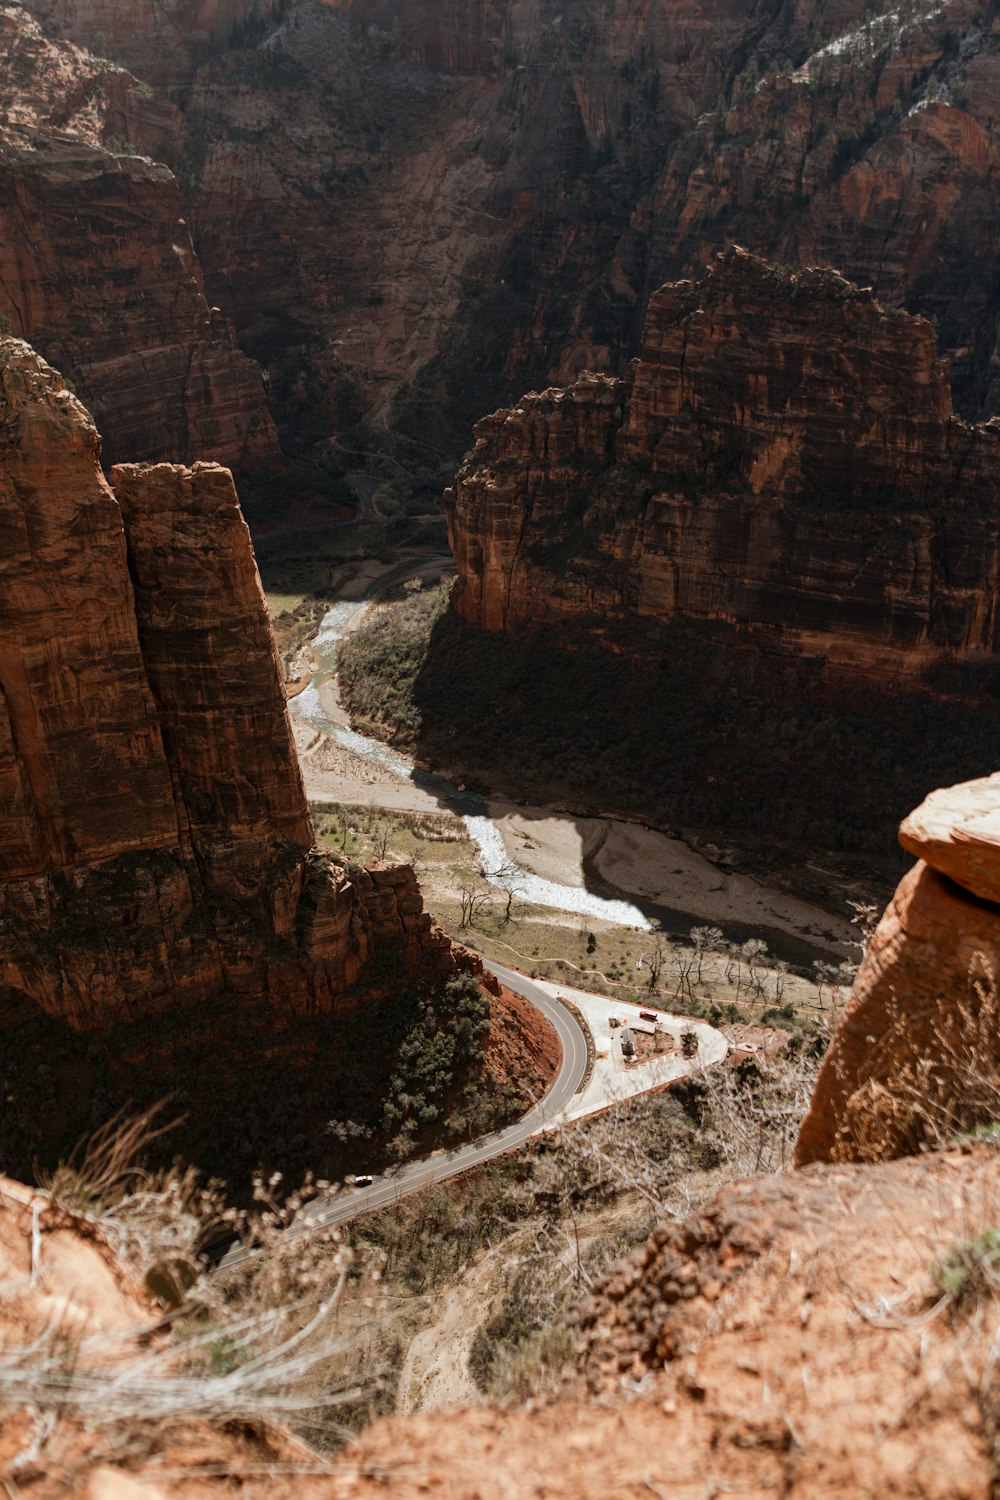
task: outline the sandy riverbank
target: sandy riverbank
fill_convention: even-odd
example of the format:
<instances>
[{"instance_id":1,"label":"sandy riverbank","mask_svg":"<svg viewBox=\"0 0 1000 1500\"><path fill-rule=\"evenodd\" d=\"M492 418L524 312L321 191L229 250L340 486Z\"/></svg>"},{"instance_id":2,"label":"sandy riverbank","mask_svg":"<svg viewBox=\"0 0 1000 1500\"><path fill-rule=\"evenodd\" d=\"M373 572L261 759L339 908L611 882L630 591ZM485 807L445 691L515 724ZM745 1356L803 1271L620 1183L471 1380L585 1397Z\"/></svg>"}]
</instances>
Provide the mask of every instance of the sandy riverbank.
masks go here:
<instances>
[{"instance_id":1,"label":"sandy riverbank","mask_svg":"<svg viewBox=\"0 0 1000 1500\"><path fill-rule=\"evenodd\" d=\"M726 873L682 841L641 826L612 819L571 817L543 809L523 809L499 798L489 802L490 813L501 832L509 857L541 877L567 884L584 885L588 869L621 894L663 908L690 915L694 924L736 924L753 929L777 931L815 945L831 947L842 957L851 957L856 933L849 921L761 884L747 875Z\"/></svg>"},{"instance_id":2,"label":"sandy riverbank","mask_svg":"<svg viewBox=\"0 0 1000 1500\"><path fill-rule=\"evenodd\" d=\"M622 896L681 915L693 925L719 925L784 936L823 949L840 958L854 958L856 933L847 920L766 886L746 875L726 873L683 842L638 825L600 817L577 817L545 808L526 808L497 797L488 802L488 811L501 833L508 856L528 872L558 884L584 888L596 878ZM450 809L431 791L339 743L309 723L292 718L307 795L311 801L384 808L392 812L447 813ZM360 570L343 591L344 600L358 599L358 609L341 628L349 634L368 611L362 597L388 570L376 563ZM327 680L319 689L323 709L330 722L345 726L350 722L339 701L334 680ZM442 571L438 560L414 570L427 576Z\"/></svg>"}]
</instances>

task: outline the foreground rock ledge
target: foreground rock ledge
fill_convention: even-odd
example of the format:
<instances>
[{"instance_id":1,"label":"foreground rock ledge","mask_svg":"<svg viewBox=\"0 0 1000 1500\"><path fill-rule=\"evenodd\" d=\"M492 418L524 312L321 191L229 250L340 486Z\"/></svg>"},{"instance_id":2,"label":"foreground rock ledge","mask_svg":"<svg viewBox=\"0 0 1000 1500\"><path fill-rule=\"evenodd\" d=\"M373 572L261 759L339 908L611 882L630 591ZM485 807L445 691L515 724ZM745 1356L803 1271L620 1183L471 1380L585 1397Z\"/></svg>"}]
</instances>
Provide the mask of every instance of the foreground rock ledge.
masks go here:
<instances>
[{"instance_id":1,"label":"foreground rock ledge","mask_svg":"<svg viewBox=\"0 0 1000 1500\"><path fill-rule=\"evenodd\" d=\"M279 1433L173 1430L135 1431L125 1458L109 1433L83 1430L65 1413L35 1468L18 1474L21 1492L40 1500L66 1493L67 1477L90 1500L136 1495L288 1494L335 1497L448 1495L449 1500L590 1500L663 1493L689 1500L732 1491L753 1500L821 1500L875 1494L903 1500L990 1500L994 1471L992 1447L976 1395L1000 1309L989 1299L978 1318L953 1318L946 1307L926 1318L938 1294L932 1267L950 1248L996 1222L1000 1200L1000 1153L981 1147L872 1167L832 1166L730 1186L689 1222L657 1230L643 1249L615 1269L582 1310L581 1373L564 1395L533 1410L478 1408L379 1422L361 1436L325 1474L277 1472L308 1459ZM32 1209L0 1197L0 1273L17 1294L2 1328L9 1348L28 1343L38 1329L39 1293L29 1286ZM64 1231L61 1264L49 1252L58 1223L42 1215L42 1263L49 1295L60 1292L74 1237ZM0 1430L0 1466L31 1427L30 1416L13 1411ZM137 1303L126 1291L107 1303L129 1335L142 1323ZM81 1247L96 1277L110 1277L94 1247Z\"/></svg>"},{"instance_id":2,"label":"foreground rock ledge","mask_svg":"<svg viewBox=\"0 0 1000 1500\"><path fill-rule=\"evenodd\" d=\"M1000 1043L997 986L1000 975L1000 774L933 792L900 826L900 843L921 858L901 882L870 943L824 1064L796 1148L796 1164L835 1160L880 1160L951 1138L959 1128L995 1118L1000 1110Z\"/></svg>"}]
</instances>

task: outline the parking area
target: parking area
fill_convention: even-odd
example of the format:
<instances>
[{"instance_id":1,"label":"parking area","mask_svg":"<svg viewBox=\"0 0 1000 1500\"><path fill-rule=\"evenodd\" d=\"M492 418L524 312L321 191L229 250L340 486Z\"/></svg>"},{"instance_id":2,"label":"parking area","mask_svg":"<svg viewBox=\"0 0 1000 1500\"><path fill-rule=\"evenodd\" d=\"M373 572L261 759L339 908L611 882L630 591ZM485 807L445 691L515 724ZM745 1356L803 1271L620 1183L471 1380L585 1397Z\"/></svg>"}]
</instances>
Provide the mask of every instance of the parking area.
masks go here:
<instances>
[{"instance_id":1,"label":"parking area","mask_svg":"<svg viewBox=\"0 0 1000 1500\"><path fill-rule=\"evenodd\" d=\"M649 1004L629 1003L543 980L534 981L555 1000L562 997L578 1008L590 1029L596 1049L594 1068L585 1088L558 1117L562 1122L583 1118L621 1100L654 1090L701 1067L724 1061L730 1047L725 1037L708 1023ZM628 1058L629 1042L636 1055ZM687 1033L694 1040L684 1041Z\"/></svg>"}]
</instances>

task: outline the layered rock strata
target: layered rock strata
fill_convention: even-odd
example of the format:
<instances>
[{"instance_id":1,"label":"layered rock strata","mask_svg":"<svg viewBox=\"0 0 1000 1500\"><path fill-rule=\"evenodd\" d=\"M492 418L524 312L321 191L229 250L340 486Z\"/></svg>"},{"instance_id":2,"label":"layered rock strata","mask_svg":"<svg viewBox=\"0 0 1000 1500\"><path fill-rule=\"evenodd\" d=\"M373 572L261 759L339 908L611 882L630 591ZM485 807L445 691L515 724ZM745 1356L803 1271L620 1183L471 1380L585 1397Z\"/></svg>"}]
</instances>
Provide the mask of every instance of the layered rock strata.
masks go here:
<instances>
[{"instance_id":1,"label":"layered rock strata","mask_svg":"<svg viewBox=\"0 0 1000 1500\"><path fill-rule=\"evenodd\" d=\"M46 36L21 7L0 6L0 32L6 89L0 114L0 317L6 330L33 343L45 357L66 371L108 435L105 460L213 459L243 466L267 458L277 449L259 368L239 350L230 320L207 302L201 269L183 213L178 184L167 164L183 155L181 114L120 68Z\"/></svg>"},{"instance_id":2,"label":"layered rock strata","mask_svg":"<svg viewBox=\"0 0 1000 1500\"><path fill-rule=\"evenodd\" d=\"M422 961L447 973L455 958L444 936L432 931L411 869L384 867L350 874L315 848L286 713L279 669L248 534L229 472L213 464L117 468L114 491L100 473L98 432L91 418L54 371L25 344L8 338L0 344L0 933L0 991L7 1003L25 1000L77 1026L92 1026L174 1001L229 995L263 996L294 1010L337 1010L362 993L368 960L391 949L411 971Z\"/></svg>"},{"instance_id":3,"label":"layered rock strata","mask_svg":"<svg viewBox=\"0 0 1000 1500\"><path fill-rule=\"evenodd\" d=\"M812 661L821 679L862 672L875 681L914 680L940 660L989 659L998 645L1000 423L971 427L953 416L946 367L938 360L930 324L886 308L830 270L784 273L736 247L722 254L703 281L668 284L652 297L639 356L623 380L587 375L568 388L535 394L477 424L475 445L445 502L460 577L453 608L474 625L515 634L546 623L597 639L611 624L685 618L762 655Z\"/></svg>"},{"instance_id":4,"label":"layered rock strata","mask_svg":"<svg viewBox=\"0 0 1000 1500\"><path fill-rule=\"evenodd\" d=\"M1000 961L1000 773L979 780L934 792L900 827L900 843L919 860L899 886L868 947L842 1019L830 1047L796 1147L797 1164L834 1160L879 1160L949 1137L962 1127L994 1118L1000 1098L998 1036Z\"/></svg>"}]
</instances>

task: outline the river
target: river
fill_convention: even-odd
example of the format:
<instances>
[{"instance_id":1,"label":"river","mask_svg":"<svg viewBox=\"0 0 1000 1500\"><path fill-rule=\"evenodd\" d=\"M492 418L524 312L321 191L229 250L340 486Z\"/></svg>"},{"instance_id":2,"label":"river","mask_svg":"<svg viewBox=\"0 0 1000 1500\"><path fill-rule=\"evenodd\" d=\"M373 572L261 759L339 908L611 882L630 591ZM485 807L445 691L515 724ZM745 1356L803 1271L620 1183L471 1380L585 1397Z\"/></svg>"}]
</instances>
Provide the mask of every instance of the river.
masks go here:
<instances>
[{"instance_id":1,"label":"river","mask_svg":"<svg viewBox=\"0 0 1000 1500\"><path fill-rule=\"evenodd\" d=\"M339 642L360 623L370 598L411 573L439 570L445 559L435 558L419 567L403 563L372 577L366 592L338 600L326 613L312 642L314 671L303 691L289 701L289 710L300 726L300 742L314 730L381 770L376 781L361 785L337 773L310 773L306 743L304 770L313 801L362 802L396 811L448 810L461 818L477 848L483 873L495 886L537 906L643 930L657 928L686 939L693 924L717 925L731 942L761 936L774 955L802 968L818 960L850 958L855 934L846 920L737 872L727 871L678 838L619 819L561 814L551 809L519 808L480 796L418 765L402 753L353 729L336 695L336 661ZM527 869L511 852L531 851Z\"/></svg>"},{"instance_id":2,"label":"river","mask_svg":"<svg viewBox=\"0 0 1000 1500\"><path fill-rule=\"evenodd\" d=\"M484 877L500 889L512 889L516 896L537 906L598 918L617 924L648 930L652 924L639 907L624 899L609 899L593 894L584 887L559 884L528 871L509 858L500 830L490 816L484 799L416 766L414 762L395 750L336 721L325 709L320 689L335 676L337 647L363 610L366 599L384 585L385 579L377 581L361 600L340 600L327 612L312 643L316 669L306 688L289 702L290 713L328 735L349 750L371 760L404 781L412 781L436 794L460 812L469 835L478 848Z\"/></svg>"}]
</instances>

